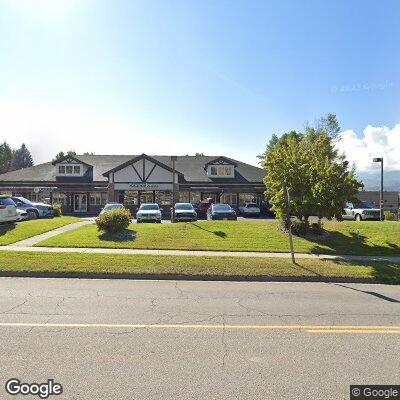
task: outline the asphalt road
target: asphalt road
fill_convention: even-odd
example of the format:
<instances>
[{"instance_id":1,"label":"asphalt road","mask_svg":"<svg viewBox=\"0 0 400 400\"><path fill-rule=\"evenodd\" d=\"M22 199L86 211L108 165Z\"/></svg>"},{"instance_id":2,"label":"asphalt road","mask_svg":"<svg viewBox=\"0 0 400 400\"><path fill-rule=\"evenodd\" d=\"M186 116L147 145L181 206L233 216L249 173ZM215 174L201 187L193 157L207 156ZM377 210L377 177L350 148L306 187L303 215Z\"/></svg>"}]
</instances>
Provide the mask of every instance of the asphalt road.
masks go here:
<instances>
[{"instance_id":1,"label":"asphalt road","mask_svg":"<svg viewBox=\"0 0 400 400\"><path fill-rule=\"evenodd\" d=\"M400 287L377 285L298 283L178 282L0 278L0 398L34 398L22 396L13 397L5 393L4 382L13 377L25 382L43 382L50 378L62 384L64 393L55 399L288 399L349 399L349 384L400 384Z\"/></svg>"}]
</instances>

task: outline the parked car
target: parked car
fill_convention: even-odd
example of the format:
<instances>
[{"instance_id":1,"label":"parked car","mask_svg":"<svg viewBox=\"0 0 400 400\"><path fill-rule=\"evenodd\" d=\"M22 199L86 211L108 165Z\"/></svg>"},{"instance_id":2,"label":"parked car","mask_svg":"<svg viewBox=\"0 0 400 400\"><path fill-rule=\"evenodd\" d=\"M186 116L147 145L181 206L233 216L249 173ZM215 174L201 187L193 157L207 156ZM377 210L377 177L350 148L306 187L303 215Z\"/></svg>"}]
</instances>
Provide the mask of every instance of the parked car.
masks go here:
<instances>
[{"instance_id":1,"label":"parked car","mask_svg":"<svg viewBox=\"0 0 400 400\"><path fill-rule=\"evenodd\" d=\"M151 203L145 203L141 204L138 210L136 215L137 223L148 222L152 222L161 223L161 211L158 205L159 204Z\"/></svg>"},{"instance_id":2,"label":"parked car","mask_svg":"<svg viewBox=\"0 0 400 400\"><path fill-rule=\"evenodd\" d=\"M235 210L232 209L230 205L221 203L214 203L216 204L211 204L211 205L207 212L207 219L210 220L237 220L237 216Z\"/></svg>"},{"instance_id":3,"label":"parked car","mask_svg":"<svg viewBox=\"0 0 400 400\"><path fill-rule=\"evenodd\" d=\"M208 198L203 200L198 204L197 209L198 216L201 217L205 218L207 216L207 212L211 205L213 203L211 198Z\"/></svg>"},{"instance_id":4,"label":"parked car","mask_svg":"<svg viewBox=\"0 0 400 400\"><path fill-rule=\"evenodd\" d=\"M16 205L10 196L0 196L0 223L9 222L15 222L18 220L18 216L17 209Z\"/></svg>"},{"instance_id":5,"label":"parked car","mask_svg":"<svg viewBox=\"0 0 400 400\"><path fill-rule=\"evenodd\" d=\"M120 203L107 203L100 212L99 215L99 216L105 213L106 212L110 211L117 208L124 208L124 205Z\"/></svg>"},{"instance_id":6,"label":"parked car","mask_svg":"<svg viewBox=\"0 0 400 400\"><path fill-rule=\"evenodd\" d=\"M174 220L178 222L181 221L197 221L197 214L192 204L190 203L176 203L174 209L174 214L175 216ZM171 215L171 219L172 221L172 217Z\"/></svg>"},{"instance_id":7,"label":"parked car","mask_svg":"<svg viewBox=\"0 0 400 400\"><path fill-rule=\"evenodd\" d=\"M256 203L252 202L245 202L240 206L239 207L239 212L244 216L259 216L261 212L260 208Z\"/></svg>"},{"instance_id":8,"label":"parked car","mask_svg":"<svg viewBox=\"0 0 400 400\"><path fill-rule=\"evenodd\" d=\"M363 201L358 203L354 203L348 202L344 209L345 213L342 217L343 219L360 221L365 220L380 220L380 209L374 208L367 202Z\"/></svg>"},{"instance_id":9,"label":"parked car","mask_svg":"<svg viewBox=\"0 0 400 400\"><path fill-rule=\"evenodd\" d=\"M18 222L26 220L28 220L28 213L24 210L17 208L17 220Z\"/></svg>"},{"instance_id":10,"label":"parked car","mask_svg":"<svg viewBox=\"0 0 400 400\"><path fill-rule=\"evenodd\" d=\"M12 199L18 208L25 211L28 215L28 219L32 220L33 219L49 217L54 217L54 211L52 206L47 204L41 203L32 202L24 197L17 196L13 196Z\"/></svg>"}]
</instances>

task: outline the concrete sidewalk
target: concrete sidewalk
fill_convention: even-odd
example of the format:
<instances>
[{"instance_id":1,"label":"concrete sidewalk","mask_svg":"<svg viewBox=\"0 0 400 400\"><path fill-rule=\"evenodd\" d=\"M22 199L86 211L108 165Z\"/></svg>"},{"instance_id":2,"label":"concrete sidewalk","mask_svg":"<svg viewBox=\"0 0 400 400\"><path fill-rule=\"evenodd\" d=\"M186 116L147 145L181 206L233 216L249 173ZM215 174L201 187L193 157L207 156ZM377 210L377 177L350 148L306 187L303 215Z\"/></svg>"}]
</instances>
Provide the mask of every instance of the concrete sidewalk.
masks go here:
<instances>
[{"instance_id":1,"label":"concrete sidewalk","mask_svg":"<svg viewBox=\"0 0 400 400\"><path fill-rule=\"evenodd\" d=\"M216 251L201 251L179 250L134 249L122 249L100 248L72 248L50 247L31 247L28 245L22 246L19 241L18 245L16 244L5 246L0 246L0 251L15 251L32 252L55 253L76 253L99 254L145 255L168 256L223 257L262 258L291 258L290 253L242 252ZM351 255L338 255L312 254L298 253L295 258L302 259L324 259L354 261L384 261L400 263L400 256L373 256Z\"/></svg>"},{"instance_id":2,"label":"concrete sidewalk","mask_svg":"<svg viewBox=\"0 0 400 400\"><path fill-rule=\"evenodd\" d=\"M54 236L70 231L89 224L93 224L93 220L84 220L78 222L66 225L38 235L17 242L5 247L13 246L18 247L29 247Z\"/></svg>"}]
</instances>

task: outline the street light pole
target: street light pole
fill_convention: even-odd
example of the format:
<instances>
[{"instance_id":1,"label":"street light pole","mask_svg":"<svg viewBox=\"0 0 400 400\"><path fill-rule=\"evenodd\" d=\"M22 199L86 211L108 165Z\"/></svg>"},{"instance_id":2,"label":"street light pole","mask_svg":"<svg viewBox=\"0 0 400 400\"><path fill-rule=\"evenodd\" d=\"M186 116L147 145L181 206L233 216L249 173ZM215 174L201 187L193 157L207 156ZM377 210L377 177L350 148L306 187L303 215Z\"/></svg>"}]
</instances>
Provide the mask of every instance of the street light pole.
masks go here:
<instances>
[{"instance_id":1,"label":"street light pole","mask_svg":"<svg viewBox=\"0 0 400 400\"><path fill-rule=\"evenodd\" d=\"M171 156L172 165L173 173L173 178L172 182L173 184L172 203L172 221L175 222L175 190L176 192L175 185L175 161L177 160L177 156Z\"/></svg>"},{"instance_id":2,"label":"street light pole","mask_svg":"<svg viewBox=\"0 0 400 400\"><path fill-rule=\"evenodd\" d=\"M376 162L380 162L381 164L381 175L380 192L380 220L382 221L384 220L383 209L384 200L383 199L383 157L378 157L380 158L373 158L373 161Z\"/></svg>"}]
</instances>

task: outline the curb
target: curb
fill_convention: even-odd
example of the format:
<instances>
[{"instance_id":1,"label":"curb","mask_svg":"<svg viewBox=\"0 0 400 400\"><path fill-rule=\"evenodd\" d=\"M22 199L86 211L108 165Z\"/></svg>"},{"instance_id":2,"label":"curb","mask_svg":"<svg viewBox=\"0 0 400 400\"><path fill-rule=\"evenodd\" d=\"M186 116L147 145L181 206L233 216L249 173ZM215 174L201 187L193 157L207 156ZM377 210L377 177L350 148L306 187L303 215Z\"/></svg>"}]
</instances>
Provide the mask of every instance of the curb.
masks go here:
<instances>
[{"instance_id":1,"label":"curb","mask_svg":"<svg viewBox=\"0 0 400 400\"><path fill-rule=\"evenodd\" d=\"M251 276L198 275L168 274L129 274L123 273L119 274L115 273L85 273L51 272L38 272L0 271L0 277L40 278L94 279L130 280L171 280L194 281L209 281L246 282L304 282L327 283L357 283L380 284L400 285L400 283L392 283L373 279L359 278L331 277L326 277L312 276L308 277L284 276L267 276L263 275Z\"/></svg>"}]
</instances>

